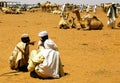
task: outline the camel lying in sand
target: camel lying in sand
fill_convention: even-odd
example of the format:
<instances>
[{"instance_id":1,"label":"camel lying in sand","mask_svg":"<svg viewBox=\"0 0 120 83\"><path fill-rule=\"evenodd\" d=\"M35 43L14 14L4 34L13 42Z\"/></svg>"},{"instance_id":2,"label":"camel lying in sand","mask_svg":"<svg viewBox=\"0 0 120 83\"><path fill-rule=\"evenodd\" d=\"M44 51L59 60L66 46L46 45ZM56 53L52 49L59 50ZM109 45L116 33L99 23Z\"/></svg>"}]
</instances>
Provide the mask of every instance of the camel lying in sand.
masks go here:
<instances>
[{"instance_id":1,"label":"camel lying in sand","mask_svg":"<svg viewBox=\"0 0 120 83\"><path fill-rule=\"evenodd\" d=\"M8 14L12 14L13 12L10 8L6 7L2 7L1 10L3 13Z\"/></svg>"},{"instance_id":2,"label":"camel lying in sand","mask_svg":"<svg viewBox=\"0 0 120 83\"><path fill-rule=\"evenodd\" d=\"M68 29L69 28L69 24L67 20L69 15L69 13L61 13L60 17L59 26L60 29Z\"/></svg>"},{"instance_id":3,"label":"camel lying in sand","mask_svg":"<svg viewBox=\"0 0 120 83\"><path fill-rule=\"evenodd\" d=\"M82 18L82 21L80 21L81 28L84 30L101 30L103 28L103 24L97 17L90 14L87 15L86 14L84 18Z\"/></svg>"},{"instance_id":4,"label":"camel lying in sand","mask_svg":"<svg viewBox=\"0 0 120 83\"><path fill-rule=\"evenodd\" d=\"M88 30L101 30L103 28L103 24L97 17L90 14L88 14L84 16L81 18L79 11L79 9L78 11L77 9L72 12L75 13L78 21L80 24L80 26L76 28L79 30L79 29Z\"/></svg>"},{"instance_id":5,"label":"camel lying in sand","mask_svg":"<svg viewBox=\"0 0 120 83\"><path fill-rule=\"evenodd\" d=\"M70 18L69 15L69 13L63 13L60 15L59 28L62 29L66 29L75 28L76 26L75 21L74 23L75 18L73 17Z\"/></svg>"},{"instance_id":6,"label":"camel lying in sand","mask_svg":"<svg viewBox=\"0 0 120 83\"><path fill-rule=\"evenodd\" d=\"M6 7L2 7L1 10L3 13L8 14L21 14L22 13L20 9L21 8L12 8Z\"/></svg>"}]
</instances>

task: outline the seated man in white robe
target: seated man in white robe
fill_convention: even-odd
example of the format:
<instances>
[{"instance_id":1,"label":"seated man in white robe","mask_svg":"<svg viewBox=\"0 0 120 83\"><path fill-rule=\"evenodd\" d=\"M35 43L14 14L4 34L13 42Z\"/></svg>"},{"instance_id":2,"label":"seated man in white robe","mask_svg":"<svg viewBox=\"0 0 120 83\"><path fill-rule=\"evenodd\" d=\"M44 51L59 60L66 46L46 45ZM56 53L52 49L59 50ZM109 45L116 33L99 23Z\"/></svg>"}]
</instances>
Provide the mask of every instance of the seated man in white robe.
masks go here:
<instances>
[{"instance_id":1,"label":"seated man in white robe","mask_svg":"<svg viewBox=\"0 0 120 83\"><path fill-rule=\"evenodd\" d=\"M29 64L27 68L29 69L27 70L31 72L35 71L33 72L40 77L45 78L61 78L59 77L64 76L64 72L63 68L59 54L59 52L55 50L53 49L55 49L54 46L55 44L52 40L48 39L47 39L44 44L45 49L38 53L37 52L35 56L35 52L33 56L31 53L31 56L29 60Z\"/></svg>"}]
</instances>

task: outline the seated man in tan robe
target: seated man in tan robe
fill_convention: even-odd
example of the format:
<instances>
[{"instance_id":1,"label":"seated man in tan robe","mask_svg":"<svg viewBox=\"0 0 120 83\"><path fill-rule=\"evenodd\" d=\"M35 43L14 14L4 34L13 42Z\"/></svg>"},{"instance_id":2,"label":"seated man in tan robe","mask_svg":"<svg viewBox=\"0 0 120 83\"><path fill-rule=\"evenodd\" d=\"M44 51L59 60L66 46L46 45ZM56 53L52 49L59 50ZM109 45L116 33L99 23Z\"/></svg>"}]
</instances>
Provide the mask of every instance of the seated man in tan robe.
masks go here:
<instances>
[{"instance_id":1,"label":"seated man in tan robe","mask_svg":"<svg viewBox=\"0 0 120 83\"><path fill-rule=\"evenodd\" d=\"M29 45L31 45L29 44L34 45L34 42L30 42L30 39L28 34L23 34L21 37L21 41L16 45L10 57L9 58L9 65L12 70L23 71L27 71L28 60L29 56Z\"/></svg>"}]
</instances>

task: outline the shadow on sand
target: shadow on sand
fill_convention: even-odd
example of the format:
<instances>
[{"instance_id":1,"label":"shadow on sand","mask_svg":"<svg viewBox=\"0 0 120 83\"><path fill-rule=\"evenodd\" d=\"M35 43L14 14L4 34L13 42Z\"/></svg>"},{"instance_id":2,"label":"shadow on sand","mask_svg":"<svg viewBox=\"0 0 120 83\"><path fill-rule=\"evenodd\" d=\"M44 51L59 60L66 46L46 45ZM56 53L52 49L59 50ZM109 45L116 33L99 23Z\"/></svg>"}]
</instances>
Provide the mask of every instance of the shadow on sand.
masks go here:
<instances>
[{"instance_id":1,"label":"shadow on sand","mask_svg":"<svg viewBox=\"0 0 120 83\"><path fill-rule=\"evenodd\" d=\"M30 71L30 76L34 78L36 78L44 80L52 80L55 79L51 77L47 78L43 78L39 76L34 72L36 71L32 71L31 73ZM69 73L65 73L65 76L69 75Z\"/></svg>"},{"instance_id":2,"label":"shadow on sand","mask_svg":"<svg viewBox=\"0 0 120 83\"><path fill-rule=\"evenodd\" d=\"M0 77L3 76L9 76L16 75L14 76L20 75L18 73L20 72L16 71L13 71L15 72L9 72L1 74L0 73Z\"/></svg>"}]
</instances>

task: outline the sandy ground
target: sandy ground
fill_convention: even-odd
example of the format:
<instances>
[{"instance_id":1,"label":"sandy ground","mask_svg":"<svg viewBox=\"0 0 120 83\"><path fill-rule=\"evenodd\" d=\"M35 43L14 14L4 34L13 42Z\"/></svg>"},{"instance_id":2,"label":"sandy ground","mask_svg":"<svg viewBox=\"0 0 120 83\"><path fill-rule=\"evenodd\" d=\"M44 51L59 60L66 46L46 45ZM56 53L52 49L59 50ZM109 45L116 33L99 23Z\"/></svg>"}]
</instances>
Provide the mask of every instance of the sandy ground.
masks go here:
<instances>
[{"instance_id":1,"label":"sandy ground","mask_svg":"<svg viewBox=\"0 0 120 83\"><path fill-rule=\"evenodd\" d=\"M120 48L120 30L118 29L109 29L106 24L107 24L107 19L106 14L101 11L101 9L98 9L97 13L95 15L102 21L104 25L103 30L97 30L85 31L73 29L69 29L65 30L57 28L60 17L58 16L60 15L55 15L48 13L39 12L31 13L27 12L23 14L18 15L10 14L6 14L0 13L0 83L41 83L39 82L46 83L120 83ZM35 45L30 47L30 50L37 49L37 42L39 39L37 35L41 30L47 30L49 33L49 37L55 41L59 48L61 58L62 62L64 65L64 72L69 74L59 79L46 79L46 80L35 78L30 77L30 73L28 72L16 72L10 69L8 63L8 59L11 54L11 53L15 46L20 40L20 38L21 34L26 33L30 34L31 40L32 41L36 41ZM120 19L120 15L117 20L117 24L118 23ZM85 13L81 13L82 16ZM118 28L117 25L116 28Z\"/></svg>"}]
</instances>

